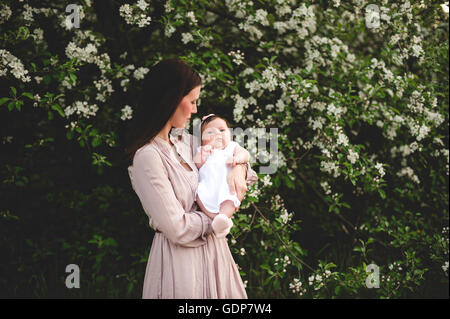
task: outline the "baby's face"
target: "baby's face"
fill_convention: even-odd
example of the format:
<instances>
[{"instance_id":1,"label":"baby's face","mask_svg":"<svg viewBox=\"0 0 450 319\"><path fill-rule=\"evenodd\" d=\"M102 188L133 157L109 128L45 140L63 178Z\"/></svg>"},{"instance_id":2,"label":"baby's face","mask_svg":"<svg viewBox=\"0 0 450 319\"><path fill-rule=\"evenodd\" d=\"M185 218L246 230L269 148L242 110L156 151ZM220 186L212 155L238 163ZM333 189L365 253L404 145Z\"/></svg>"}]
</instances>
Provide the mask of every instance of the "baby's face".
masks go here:
<instances>
[{"instance_id":1,"label":"baby's face","mask_svg":"<svg viewBox=\"0 0 450 319\"><path fill-rule=\"evenodd\" d=\"M202 145L210 145L214 148L221 149L225 148L231 140L231 133L225 121L219 118L216 118L207 124L202 134Z\"/></svg>"}]
</instances>

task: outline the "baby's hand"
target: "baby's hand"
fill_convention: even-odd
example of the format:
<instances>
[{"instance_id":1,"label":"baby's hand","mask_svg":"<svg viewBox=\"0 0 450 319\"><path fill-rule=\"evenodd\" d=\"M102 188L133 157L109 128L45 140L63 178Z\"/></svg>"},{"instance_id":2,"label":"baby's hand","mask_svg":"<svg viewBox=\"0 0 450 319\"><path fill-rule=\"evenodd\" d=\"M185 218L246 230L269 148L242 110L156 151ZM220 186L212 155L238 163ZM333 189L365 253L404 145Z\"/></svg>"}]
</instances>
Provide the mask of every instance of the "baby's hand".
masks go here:
<instances>
[{"instance_id":1,"label":"baby's hand","mask_svg":"<svg viewBox=\"0 0 450 319\"><path fill-rule=\"evenodd\" d=\"M201 147L201 149L202 157L206 157L210 155L212 151L212 146L210 145L205 145Z\"/></svg>"},{"instance_id":2,"label":"baby's hand","mask_svg":"<svg viewBox=\"0 0 450 319\"><path fill-rule=\"evenodd\" d=\"M211 153L212 149L212 146L208 144L209 145L206 145L202 146L202 150L208 153Z\"/></svg>"},{"instance_id":3,"label":"baby's hand","mask_svg":"<svg viewBox=\"0 0 450 319\"><path fill-rule=\"evenodd\" d=\"M211 155L212 151L213 150L211 145L204 145L203 147L202 145L200 152L201 152L201 156L202 162L205 162L207 158Z\"/></svg>"},{"instance_id":4,"label":"baby's hand","mask_svg":"<svg viewBox=\"0 0 450 319\"><path fill-rule=\"evenodd\" d=\"M210 145L203 145L205 146L201 146L199 150L195 156L194 157L194 161L198 169L203 166L203 165L211 153L212 151L212 146Z\"/></svg>"}]
</instances>

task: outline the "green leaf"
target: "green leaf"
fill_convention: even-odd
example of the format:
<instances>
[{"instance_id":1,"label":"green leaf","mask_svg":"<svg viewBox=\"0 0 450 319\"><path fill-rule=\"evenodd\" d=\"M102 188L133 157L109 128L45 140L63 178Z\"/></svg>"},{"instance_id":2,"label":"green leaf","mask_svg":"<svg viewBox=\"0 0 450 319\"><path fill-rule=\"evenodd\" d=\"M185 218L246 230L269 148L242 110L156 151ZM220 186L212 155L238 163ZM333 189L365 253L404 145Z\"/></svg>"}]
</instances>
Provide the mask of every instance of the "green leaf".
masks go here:
<instances>
[{"instance_id":1,"label":"green leaf","mask_svg":"<svg viewBox=\"0 0 450 319\"><path fill-rule=\"evenodd\" d=\"M4 97L5 98L0 98L0 106L7 102L9 99L10 101L10 98Z\"/></svg>"},{"instance_id":2,"label":"green leaf","mask_svg":"<svg viewBox=\"0 0 450 319\"><path fill-rule=\"evenodd\" d=\"M19 100L16 102L16 107L20 112L21 110L21 106L25 103L23 101Z\"/></svg>"},{"instance_id":3,"label":"green leaf","mask_svg":"<svg viewBox=\"0 0 450 319\"><path fill-rule=\"evenodd\" d=\"M61 116L62 117L64 118L65 116L65 114L61 108L58 104L54 104L50 107L54 110L58 112Z\"/></svg>"},{"instance_id":4,"label":"green leaf","mask_svg":"<svg viewBox=\"0 0 450 319\"><path fill-rule=\"evenodd\" d=\"M34 98L32 94L28 92L24 92L20 95L23 96L30 98L28 99L34 100Z\"/></svg>"},{"instance_id":5,"label":"green leaf","mask_svg":"<svg viewBox=\"0 0 450 319\"><path fill-rule=\"evenodd\" d=\"M334 291L335 295L339 295L340 289L341 291L341 286L337 286Z\"/></svg>"},{"instance_id":6,"label":"green leaf","mask_svg":"<svg viewBox=\"0 0 450 319\"><path fill-rule=\"evenodd\" d=\"M16 97L16 93L17 93L16 89L14 87L10 87L11 92L13 97Z\"/></svg>"},{"instance_id":7,"label":"green leaf","mask_svg":"<svg viewBox=\"0 0 450 319\"><path fill-rule=\"evenodd\" d=\"M382 189L378 189L378 191L380 195L382 198L383 199L387 198L386 197L386 194L385 193Z\"/></svg>"},{"instance_id":8,"label":"green leaf","mask_svg":"<svg viewBox=\"0 0 450 319\"><path fill-rule=\"evenodd\" d=\"M101 144L101 142L102 142L100 137L99 136L95 136L92 140L92 143L91 143L94 148L95 148Z\"/></svg>"},{"instance_id":9,"label":"green leaf","mask_svg":"<svg viewBox=\"0 0 450 319\"><path fill-rule=\"evenodd\" d=\"M69 73L70 81L71 79L72 84L75 84L77 79L77 76L75 74L71 73Z\"/></svg>"}]
</instances>

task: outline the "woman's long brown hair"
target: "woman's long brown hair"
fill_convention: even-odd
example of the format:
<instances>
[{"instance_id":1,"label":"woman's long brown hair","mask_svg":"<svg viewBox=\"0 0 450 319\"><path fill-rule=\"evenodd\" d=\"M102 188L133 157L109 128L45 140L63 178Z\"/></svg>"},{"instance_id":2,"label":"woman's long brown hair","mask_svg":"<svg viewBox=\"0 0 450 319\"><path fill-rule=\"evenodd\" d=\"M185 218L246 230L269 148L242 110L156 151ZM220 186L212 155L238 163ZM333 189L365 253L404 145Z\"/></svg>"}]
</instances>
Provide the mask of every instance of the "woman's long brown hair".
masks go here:
<instances>
[{"instance_id":1,"label":"woman's long brown hair","mask_svg":"<svg viewBox=\"0 0 450 319\"><path fill-rule=\"evenodd\" d=\"M134 155L138 149L150 142L162 129L173 114L181 100L194 88L201 85L201 79L198 73L182 60L175 58L161 61L152 67L144 80L143 89L138 105L130 125L130 131L128 135L127 147L125 149L125 155L130 165L132 164Z\"/></svg>"}]
</instances>

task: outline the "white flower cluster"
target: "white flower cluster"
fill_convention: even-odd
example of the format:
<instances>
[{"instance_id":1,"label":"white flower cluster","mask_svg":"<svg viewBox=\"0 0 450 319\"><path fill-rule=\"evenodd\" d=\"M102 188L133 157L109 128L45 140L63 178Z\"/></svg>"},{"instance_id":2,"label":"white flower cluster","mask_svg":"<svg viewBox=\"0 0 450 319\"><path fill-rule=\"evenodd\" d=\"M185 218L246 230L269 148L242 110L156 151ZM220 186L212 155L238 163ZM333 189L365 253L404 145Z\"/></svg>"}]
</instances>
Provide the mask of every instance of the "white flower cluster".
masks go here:
<instances>
[{"instance_id":1,"label":"white flower cluster","mask_svg":"<svg viewBox=\"0 0 450 319\"><path fill-rule=\"evenodd\" d=\"M340 53L347 57L347 60L341 60L342 64L341 68L345 73L350 68L355 67L351 64L355 61L355 55L349 51L348 47L343 41L336 37L330 39L326 37L322 37L315 34L310 40L305 42L305 47L306 51L304 56L305 60L304 64L307 71L311 71L312 67L314 66L327 68L326 75L332 75L331 66L334 65L336 59Z\"/></svg>"},{"instance_id":2,"label":"white flower cluster","mask_svg":"<svg viewBox=\"0 0 450 319\"><path fill-rule=\"evenodd\" d=\"M134 71L133 75L135 79L140 80L144 79L146 74L149 72L149 69L144 67L140 67Z\"/></svg>"},{"instance_id":3,"label":"white flower cluster","mask_svg":"<svg viewBox=\"0 0 450 319\"><path fill-rule=\"evenodd\" d=\"M107 77L107 73L111 68L111 63L109 55L105 53L97 55L98 48L105 40L102 38L98 37L88 30L84 31L77 29L74 31L75 35L66 47L66 55L69 59L76 58L82 62L96 64L101 72L101 79L93 82L99 92L97 94L96 99L99 101L106 102L106 96L108 96L114 91L112 87L112 82ZM67 78L61 83L60 90L64 94L64 88L70 89L77 83L70 83ZM85 47L82 47L82 43L87 43Z\"/></svg>"},{"instance_id":4,"label":"white flower cluster","mask_svg":"<svg viewBox=\"0 0 450 319\"><path fill-rule=\"evenodd\" d=\"M326 172L330 174L333 174L334 179L335 178L339 177L341 173L338 165L336 165L336 163L332 161L321 161L320 165L320 169L321 171Z\"/></svg>"},{"instance_id":5,"label":"white flower cluster","mask_svg":"<svg viewBox=\"0 0 450 319\"><path fill-rule=\"evenodd\" d=\"M93 44L92 43L88 43L85 48L81 48L76 46L77 45L73 42L69 42L65 50L66 55L69 59L76 58L77 58L82 61L89 63L94 63L96 59L95 59L97 51L97 47Z\"/></svg>"},{"instance_id":6,"label":"white flower cluster","mask_svg":"<svg viewBox=\"0 0 450 319\"><path fill-rule=\"evenodd\" d=\"M314 285L314 290L316 290L316 291L322 288L325 284L323 278L324 276L326 280L327 279L331 276L331 271L327 270L325 270L325 271L321 276L320 274L312 275L308 278L309 285L312 286Z\"/></svg>"},{"instance_id":7,"label":"white flower cluster","mask_svg":"<svg viewBox=\"0 0 450 319\"><path fill-rule=\"evenodd\" d=\"M151 21L151 17L147 16L145 12L149 5L145 0L139 0L135 6L137 8L140 10L134 11L134 7L129 4L123 4L119 9L120 16L124 18L127 24L136 25L141 28L149 25Z\"/></svg>"},{"instance_id":8,"label":"white flower cluster","mask_svg":"<svg viewBox=\"0 0 450 319\"><path fill-rule=\"evenodd\" d=\"M283 223L286 224L292 219L293 215L293 213L288 213L287 209L285 207L284 201L279 194L276 194L273 198L271 204L271 209L275 211L279 211L281 212L280 216L282 220Z\"/></svg>"},{"instance_id":9,"label":"white flower cluster","mask_svg":"<svg viewBox=\"0 0 450 319\"><path fill-rule=\"evenodd\" d=\"M281 20L279 21L275 21L273 25L274 29L280 34L282 34L290 30L295 32L286 37L284 39L289 46L291 46L295 40L299 38L303 40L309 35L312 35L316 30L316 18L313 10L314 6L307 7L303 2L301 6L292 11L290 7L285 4L281 6L277 9L277 14ZM284 53L288 53L288 48L286 48ZM286 17L284 16L291 14L290 16Z\"/></svg>"},{"instance_id":10,"label":"white flower cluster","mask_svg":"<svg viewBox=\"0 0 450 319\"><path fill-rule=\"evenodd\" d=\"M235 51L231 51L227 54L233 59L231 60L237 65L239 65L243 63L244 57L244 53L239 50Z\"/></svg>"},{"instance_id":11,"label":"white flower cluster","mask_svg":"<svg viewBox=\"0 0 450 319\"><path fill-rule=\"evenodd\" d=\"M446 3L441 4L441 7L444 13L449 14L449 1L444 2Z\"/></svg>"},{"instance_id":12,"label":"white flower cluster","mask_svg":"<svg viewBox=\"0 0 450 319\"><path fill-rule=\"evenodd\" d=\"M83 102L79 101L75 101L72 105L67 106L64 111L66 117L70 117L73 114L81 115L83 117L87 118L94 117L96 114L98 110L98 106L96 104L90 105L85 101Z\"/></svg>"},{"instance_id":13,"label":"white flower cluster","mask_svg":"<svg viewBox=\"0 0 450 319\"><path fill-rule=\"evenodd\" d=\"M261 180L263 184L262 186L264 187L269 186L273 185L272 184L271 178L270 175L264 175L262 179Z\"/></svg>"},{"instance_id":14,"label":"white flower cluster","mask_svg":"<svg viewBox=\"0 0 450 319\"><path fill-rule=\"evenodd\" d=\"M449 261L445 261L444 265L442 265L442 268L445 273L447 273L449 265Z\"/></svg>"},{"instance_id":15,"label":"white flower cluster","mask_svg":"<svg viewBox=\"0 0 450 319\"><path fill-rule=\"evenodd\" d=\"M289 289L291 289L292 293L297 294L299 294L301 297L305 292L306 294L306 289L304 288L302 288L302 283L299 279L295 278L294 277L293 282L292 281L289 285Z\"/></svg>"},{"instance_id":16,"label":"white flower cluster","mask_svg":"<svg viewBox=\"0 0 450 319\"><path fill-rule=\"evenodd\" d=\"M331 187L328 183L327 181L323 181L321 182L320 183L320 184L326 195L331 194L332 192Z\"/></svg>"},{"instance_id":17,"label":"white flower cluster","mask_svg":"<svg viewBox=\"0 0 450 319\"><path fill-rule=\"evenodd\" d=\"M198 22L195 16L194 12L190 11L186 13L186 17L189 22L194 25L197 25Z\"/></svg>"},{"instance_id":18,"label":"white flower cluster","mask_svg":"<svg viewBox=\"0 0 450 319\"><path fill-rule=\"evenodd\" d=\"M347 155L347 159L353 164L357 163L355 162L359 159L359 155L356 151L355 153L352 149L349 149L349 154Z\"/></svg>"},{"instance_id":19,"label":"white flower cluster","mask_svg":"<svg viewBox=\"0 0 450 319\"><path fill-rule=\"evenodd\" d=\"M330 103L328 106L327 110L327 114L332 115L336 118L336 120L341 118L341 115L346 113L347 109L346 107L337 107L333 104L335 103Z\"/></svg>"},{"instance_id":20,"label":"white flower cluster","mask_svg":"<svg viewBox=\"0 0 450 319\"><path fill-rule=\"evenodd\" d=\"M337 142L336 140L337 145L339 145L348 146L349 140L347 136L343 131L341 127L339 127L338 135Z\"/></svg>"},{"instance_id":21,"label":"white flower cluster","mask_svg":"<svg viewBox=\"0 0 450 319\"><path fill-rule=\"evenodd\" d=\"M10 73L15 77L20 80L24 82L30 82L32 78L28 75L28 70L25 69L24 66L20 60L8 51L0 48L0 77L6 76L8 70L8 66L10 69Z\"/></svg>"},{"instance_id":22,"label":"white flower cluster","mask_svg":"<svg viewBox=\"0 0 450 319\"><path fill-rule=\"evenodd\" d=\"M381 179L385 174L382 163L377 162L375 166L375 167L378 171L380 175Z\"/></svg>"},{"instance_id":23,"label":"white flower cluster","mask_svg":"<svg viewBox=\"0 0 450 319\"><path fill-rule=\"evenodd\" d=\"M246 109L252 104L256 104L256 100L253 98L246 99L237 94L231 97L235 101L235 105L233 110L234 120L237 122L243 121L244 117L245 109Z\"/></svg>"},{"instance_id":24,"label":"white flower cluster","mask_svg":"<svg viewBox=\"0 0 450 319\"><path fill-rule=\"evenodd\" d=\"M318 117L314 119L311 117L308 118L308 126L314 130L318 130L323 129L325 122L326 124L326 120L324 117L318 116Z\"/></svg>"},{"instance_id":25,"label":"white flower cluster","mask_svg":"<svg viewBox=\"0 0 450 319\"><path fill-rule=\"evenodd\" d=\"M24 4L23 9L25 10L21 13L23 13L23 18L26 22L26 24L28 24L33 21L34 21L33 14L34 8L33 8L27 4Z\"/></svg>"},{"instance_id":26,"label":"white flower cluster","mask_svg":"<svg viewBox=\"0 0 450 319\"><path fill-rule=\"evenodd\" d=\"M413 181L418 184L420 184L420 181L418 177L414 174L414 170L410 167L408 166L401 168L400 172L397 172L397 176L401 177L403 176L407 176Z\"/></svg>"},{"instance_id":27,"label":"white flower cluster","mask_svg":"<svg viewBox=\"0 0 450 319\"><path fill-rule=\"evenodd\" d=\"M5 4L1 4L0 7L0 24L4 23L5 22L11 17L12 13L12 12L9 6Z\"/></svg>"},{"instance_id":28,"label":"white flower cluster","mask_svg":"<svg viewBox=\"0 0 450 319\"><path fill-rule=\"evenodd\" d=\"M389 282L391 282L391 278L392 280L391 276L387 275L389 276L382 275L381 278L381 282L386 282L384 281ZM399 285L400 283L400 281L397 281L396 284Z\"/></svg>"},{"instance_id":29,"label":"white flower cluster","mask_svg":"<svg viewBox=\"0 0 450 319\"><path fill-rule=\"evenodd\" d=\"M389 264L388 268L390 269L388 270L392 270L390 271L394 270L395 267L396 269L396 270L400 271L404 270L403 269L400 264L401 263L394 262L391 264Z\"/></svg>"},{"instance_id":30,"label":"white flower cluster","mask_svg":"<svg viewBox=\"0 0 450 319\"><path fill-rule=\"evenodd\" d=\"M291 262L289 256L285 255L283 259L276 258L275 261L274 266L276 266L280 263L282 266L282 272L286 272L286 270L287 266L291 264Z\"/></svg>"},{"instance_id":31,"label":"white flower cluster","mask_svg":"<svg viewBox=\"0 0 450 319\"><path fill-rule=\"evenodd\" d=\"M449 227L447 226L442 228L442 238L441 236L442 245L447 249L443 251L447 260L448 259L448 255L449 239ZM446 276L448 276L448 272L449 262L448 260L444 262L444 263L442 266L443 271L445 272Z\"/></svg>"},{"instance_id":32,"label":"white flower cluster","mask_svg":"<svg viewBox=\"0 0 450 319\"><path fill-rule=\"evenodd\" d=\"M186 44L194 40L194 39L192 34L187 32L188 33L182 33L182 41L185 45Z\"/></svg>"},{"instance_id":33,"label":"white flower cluster","mask_svg":"<svg viewBox=\"0 0 450 319\"><path fill-rule=\"evenodd\" d=\"M123 78L120 82L120 87L121 85L123 91L125 92L127 91L127 87L130 81L129 76L132 73L130 72L136 69L134 65L130 64L131 65L127 65L122 69L116 73L114 77L118 79ZM144 76L148 71L146 71L144 67L143 69L136 73L135 78L138 77Z\"/></svg>"},{"instance_id":34,"label":"white flower cluster","mask_svg":"<svg viewBox=\"0 0 450 319\"><path fill-rule=\"evenodd\" d=\"M131 120L132 118L133 109L128 105L125 105L125 107L121 109L121 120Z\"/></svg>"},{"instance_id":35,"label":"white flower cluster","mask_svg":"<svg viewBox=\"0 0 450 319\"><path fill-rule=\"evenodd\" d=\"M103 102L106 102L106 97L111 95L114 91L113 87L112 86L112 81L103 75L100 76L102 77L98 80L94 80L94 84L98 91L96 96L96 100Z\"/></svg>"},{"instance_id":36,"label":"white flower cluster","mask_svg":"<svg viewBox=\"0 0 450 319\"><path fill-rule=\"evenodd\" d=\"M413 38L413 43L410 48L412 52L411 55L415 57L423 57L424 53L425 53L420 44L422 41L422 39L421 38L414 35Z\"/></svg>"},{"instance_id":37,"label":"white flower cluster","mask_svg":"<svg viewBox=\"0 0 450 319\"><path fill-rule=\"evenodd\" d=\"M170 24L166 24L165 27L165 36L169 38L171 37L171 36L176 30L174 26Z\"/></svg>"},{"instance_id":38,"label":"white flower cluster","mask_svg":"<svg viewBox=\"0 0 450 319\"><path fill-rule=\"evenodd\" d=\"M261 74L262 78L257 80L257 79L253 80L252 82L246 83L245 87L247 88L250 94L256 92L256 94L259 98L264 92L264 90L274 91L278 86L285 78L285 74L276 70L273 66L268 66Z\"/></svg>"}]
</instances>

